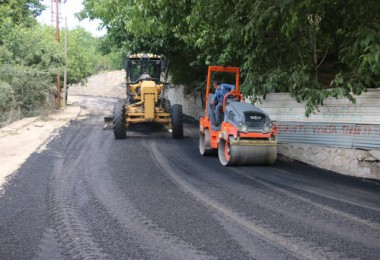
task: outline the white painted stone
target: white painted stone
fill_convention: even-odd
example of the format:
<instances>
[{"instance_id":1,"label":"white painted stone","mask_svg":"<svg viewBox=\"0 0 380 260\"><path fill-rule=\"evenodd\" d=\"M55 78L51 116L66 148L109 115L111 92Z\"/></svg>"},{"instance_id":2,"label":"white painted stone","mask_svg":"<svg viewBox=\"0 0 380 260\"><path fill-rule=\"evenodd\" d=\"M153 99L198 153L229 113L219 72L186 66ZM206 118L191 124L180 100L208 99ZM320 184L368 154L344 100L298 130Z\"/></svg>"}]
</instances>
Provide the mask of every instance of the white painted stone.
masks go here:
<instances>
[{"instance_id":1,"label":"white painted stone","mask_svg":"<svg viewBox=\"0 0 380 260\"><path fill-rule=\"evenodd\" d=\"M336 167L340 168L344 168L345 166L345 160L344 156L334 156L336 157L332 157L333 161L333 163Z\"/></svg>"},{"instance_id":2,"label":"white painted stone","mask_svg":"<svg viewBox=\"0 0 380 260\"><path fill-rule=\"evenodd\" d=\"M379 161L380 161L380 150L370 150L369 153Z\"/></svg>"},{"instance_id":3,"label":"white painted stone","mask_svg":"<svg viewBox=\"0 0 380 260\"><path fill-rule=\"evenodd\" d=\"M372 156L367 156L364 160L367 162L375 162L378 160Z\"/></svg>"},{"instance_id":4,"label":"white painted stone","mask_svg":"<svg viewBox=\"0 0 380 260\"><path fill-rule=\"evenodd\" d=\"M41 122L37 122L33 124L35 127L43 127L44 125L45 124Z\"/></svg>"},{"instance_id":5,"label":"white painted stone","mask_svg":"<svg viewBox=\"0 0 380 260\"><path fill-rule=\"evenodd\" d=\"M279 153L288 157L325 169L335 171L342 174L365 178L380 179L380 163L366 151L354 149L350 149L329 147L324 147L302 144L280 144L278 148Z\"/></svg>"}]
</instances>

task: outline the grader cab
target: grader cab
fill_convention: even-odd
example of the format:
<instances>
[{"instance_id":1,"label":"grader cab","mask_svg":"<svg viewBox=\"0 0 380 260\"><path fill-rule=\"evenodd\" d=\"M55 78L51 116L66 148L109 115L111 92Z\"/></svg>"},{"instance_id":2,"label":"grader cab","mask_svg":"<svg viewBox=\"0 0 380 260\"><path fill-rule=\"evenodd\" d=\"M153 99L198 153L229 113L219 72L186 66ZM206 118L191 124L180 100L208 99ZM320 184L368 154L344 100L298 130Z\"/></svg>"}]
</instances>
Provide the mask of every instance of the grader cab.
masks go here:
<instances>
[{"instance_id":1,"label":"grader cab","mask_svg":"<svg viewBox=\"0 0 380 260\"><path fill-rule=\"evenodd\" d=\"M125 139L127 136L127 129L130 125L139 123L152 122L161 124L168 128L172 133L173 138L183 138L183 125L182 106L178 104L170 105L170 101L164 97L164 93L167 86L167 65L165 61L161 56L153 54L133 54L128 56L126 64L127 92L127 99L115 104L113 114L113 125L114 135L116 139Z\"/></svg>"}]
</instances>

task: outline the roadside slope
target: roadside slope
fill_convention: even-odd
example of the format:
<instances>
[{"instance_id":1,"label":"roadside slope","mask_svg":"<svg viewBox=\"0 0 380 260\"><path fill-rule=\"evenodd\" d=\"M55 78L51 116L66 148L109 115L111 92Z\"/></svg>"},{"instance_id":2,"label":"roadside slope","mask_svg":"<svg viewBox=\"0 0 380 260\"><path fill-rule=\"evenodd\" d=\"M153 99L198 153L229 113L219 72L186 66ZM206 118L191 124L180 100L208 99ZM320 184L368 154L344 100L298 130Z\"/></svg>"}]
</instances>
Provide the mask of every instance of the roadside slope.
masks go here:
<instances>
[{"instance_id":1,"label":"roadside slope","mask_svg":"<svg viewBox=\"0 0 380 260\"><path fill-rule=\"evenodd\" d=\"M74 103L75 104L68 105L65 111L56 112L44 117L25 118L25 119L15 122L0 129L0 163L1 167L0 176L0 188L6 181L7 177L16 171L27 159L31 154L39 149L43 149L43 145L49 142L54 134L59 134L55 131L63 126L76 119L80 112L80 106Z\"/></svg>"}]
</instances>

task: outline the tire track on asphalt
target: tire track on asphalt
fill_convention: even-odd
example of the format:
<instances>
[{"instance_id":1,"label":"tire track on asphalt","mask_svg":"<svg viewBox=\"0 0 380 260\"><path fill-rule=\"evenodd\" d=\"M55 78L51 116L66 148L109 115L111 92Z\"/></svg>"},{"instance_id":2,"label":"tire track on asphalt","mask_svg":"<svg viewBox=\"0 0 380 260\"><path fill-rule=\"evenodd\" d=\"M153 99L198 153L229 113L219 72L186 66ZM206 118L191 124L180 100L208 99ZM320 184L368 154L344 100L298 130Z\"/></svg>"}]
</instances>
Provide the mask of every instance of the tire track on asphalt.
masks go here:
<instances>
[{"instance_id":1,"label":"tire track on asphalt","mask_svg":"<svg viewBox=\"0 0 380 260\"><path fill-rule=\"evenodd\" d=\"M295 256L304 259L321 259L342 258L339 253L327 252L325 248L320 248L307 242L302 239L293 237L289 233L285 236L279 234L279 231L270 230L268 227L263 227L249 220L245 217L212 198L207 196L207 195L187 182L174 171L167 160L158 149L156 140L152 140L150 143L150 149L152 158L166 173L175 183L187 193L191 195L196 199L214 210L222 216L238 224L260 236L263 240L275 245L279 246L291 252Z\"/></svg>"},{"instance_id":2,"label":"tire track on asphalt","mask_svg":"<svg viewBox=\"0 0 380 260\"><path fill-rule=\"evenodd\" d=\"M283 248L268 242L255 233L246 230L243 226L236 224L233 220L229 220L214 211L213 218L217 220L221 224L224 229L230 236L234 240L248 253L255 259L290 259L291 257L290 253ZM211 190L218 190L218 192L222 191L227 197L232 197L236 195L215 184L216 179L209 180L196 175L193 171L200 172L205 172L209 173L212 169L199 166L198 168L194 168L194 164L189 164L184 158L190 159L187 157L178 158L181 152L171 146L170 153L166 150L163 152L170 161L171 165L175 165L177 171L179 170L189 176L194 177L193 180L197 179L200 183L207 185L208 193ZM201 190L203 189L198 187L199 184L194 186L195 189ZM281 250L287 252L280 252Z\"/></svg>"},{"instance_id":3,"label":"tire track on asphalt","mask_svg":"<svg viewBox=\"0 0 380 260\"><path fill-rule=\"evenodd\" d=\"M302 188L301 187L288 185L284 183L281 183L281 185L287 186L292 188L298 190L318 196L337 201L349 204L358 207L366 209L375 211L380 212L380 208L378 208L368 205L363 204L359 204L358 202L351 201L345 198L338 197L325 194L321 194L322 191L319 191L312 187L308 187L308 191ZM285 176L282 174L286 174L286 178L289 174L293 174L290 171L281 169L275 167L271 167L268 169L271 169L277 172L281 173L281 176ZM349 190L351 190L342 186L338 185L334 185L339 187L338 188L340 189ZM372 193L366 193L367 196L372 195L373 197L377 196L376 194ZM290 181L294 181L294 179L297 181L297 178L290 178ZM364 193L363 191L357 190L355 191L359 192ZM296 175L298 179L299 183L299 175ZM304 182L307 183L304 185L308 185L308 182ZM338 196L341 195L339 192Z\"/></svg>"},{"instance_id":4,"label":"tire track on asphalt","mask_svg":"<svg viewBox=\"0 0 380 260\"><path fill-rule=\"evenodd\" d=\"M72 259L109 259L109 256L103 252L101 246L94 241L91 233L86 222L81 216L80 210L77 204L76 186L79 173L76 168L81 164L86 152L86 147L89 143L90 139L86 139L83 135L87 136L89 134L85 132L86 128L80 128L80 130L74 138L77 142L71 142L62 158L55 159L53 171L51 175L49 191L49 199L48 204L59 240L65 251L69 254ZM71 135L66 138L72 138Z\"/></svg>"},{"instance_id":5,"label":"tire track on asphalt","mask_svg":"<svg viewBox=\"0 0 380 260\"><path fill-rule=\"evenodd\" d=\"M57 260L60 259L64 259L61 252L60 251L58 240L55 230L51 228L46 228L43 234L43 236L38 247L37 256L32 259L37 260L44 260L53 259Z\"/></svg>"},{"instance_id":6,"label":"tire track on asphalt","mask_svg":"<svg viewBox=\"0 0 380 260\"><path fill-rule=\"evenodd\" d=\"M205 183L211 188L218 190L222 190L223 193L231 193L228 197L233 196L237 196L254 204L263 209L267 209L271 212L276 213L282 216L286 216L295 223L302 222L304 225L316 227L320 230L342 238L343 239L348 239L355 243L362 243L363 241L358 237L351 233L347 233L341 229L343 227L340 222L336 220L336 214L331 214L331 218L327 219L323 219L330 222L319 223L310 219L310 208L316 208L312 205L299 201L307 207L294 206L294 199L286 196L282 198L283 193L277 192L271 188L273 186L265 184L263 186L262 181L252 178L249 180L266 188L271 192L264 194L265 198L263 198L263 188L258 194L256 189L252 190L243 186L237 187L227 185L223 182L233 181L225 179L221 180L215 177L221 174L210 167L208 167L198 164L195 166L188 163L184 158L194 161L193 155L191 155L178 158L179 151L174 151L174 153L169 156L171 161L172 162L185 172ZM277 201L280 195L281 199L285 199L290 208L283 209L283 205L277 205L265 204L265 201ZM378 247L378 242L373 242L380 238L367 235L373 239L366 242L366 245L374 248ZM191 174L188 169L196 169L197 172L201 172L208 173L207 176L198 176ZM357 230L364 234L373 228L368 227L364 227ZM324 210L319 209L318 214L321 219L323 216ZM248 178L240 174L232 173L244 180ZM263 204L259 199L263 199ZM231 168L222 168L225 169L233 169ZM293 209L292 207L297 207Z\"/></svg>"},{"instance_id":7,"label":"tire track on asphalt","mask_svg":"<svg viewBox=\"0 0 380 260\"><path fill-rule=\"evenodd\" d=\"M252 232L248 231L242 226L233 222L233 220L229 220L217 213L213 213L213 218L220 223L222 227L234 241L235 241L254 259L272 260L273 259L288 259L286 260L297 259L291 255L291 253L262 239L256 234ZM280 252L283 250L285 252Z\"/></svg>"},{"instance_id":8,"label":"tire track on asphalt","mask_svg":"<svg viewBox=\"0 0 380 260\"><path fill-rule=\"evenodd\" d=\"M207 253L196 248L192 245L178 237L166 231L144 216L118 188L112 180L112 176L106 168L107 160L104 155L96 152L100 149L98 142L103 139L102 136L98 136L92 135L89 150L87 155L89 162L96 161L96 171L90 167L90 170L86 170L84 176L84 180L89 187L89 191L94 197L106 210L108 215L114 219L136 239L138 243L150 256L150 258L161 259L189 259L217 259L214 257L207 255ZM110 137L109 142L104 142L100 144L102 149L109 151L113 141L113 137Z\"/></svg>"},{"instance_id":9,"label":"tire track on asphalt","mask_svg":"<svg viewBox=\"0 0 380 260\"><path fill-rule=\"evenodd\" d=\"M249 179L256 181L262 185L267 187L290 198L296 199L296 200L304 202L311 205L316 208L332 213L338 216L343 217L357 223L380 231L380 224L367 220L361 218L346 212L312 201L312 200L291 192L283 188L277 186L270 183L265 179L256 176L254 177L246 174L234 168L230 168L230 170L243 177ZM259 173L257 170L251 169L249 170Z\"/></svg>"}]
</instances>

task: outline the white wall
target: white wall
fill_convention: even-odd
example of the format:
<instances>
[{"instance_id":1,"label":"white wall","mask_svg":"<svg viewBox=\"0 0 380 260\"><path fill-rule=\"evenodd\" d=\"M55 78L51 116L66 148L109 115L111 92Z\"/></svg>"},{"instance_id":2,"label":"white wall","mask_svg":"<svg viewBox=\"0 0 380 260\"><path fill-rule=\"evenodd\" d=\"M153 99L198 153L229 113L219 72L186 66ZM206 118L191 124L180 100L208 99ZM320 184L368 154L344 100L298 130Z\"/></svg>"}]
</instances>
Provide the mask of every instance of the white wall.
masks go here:
<instances>
[{"instance_id":1,"label":"white wall","mask_svg":"<svg viewBox=\"0 0 380 260\"><path fill-rule=\"evenodd\" d=\"M183 107L183 113L195 119L198 119L201 112L203 112L201 97L199 93L194 93L186 94L184 90L184 86L179 85L175 86L175 87L167 89L165 96L170 100L172 105L175 104L181 104Z\"/></svg>"},{"instance_id":2,"label":"white wall","mask_svg":"<svg viewBox=\"0 0 380 260\"><path fill-rule=\"evenodd\" d=\"M291 95L284 93L274 93L268 94L266 99L256 103L256 105L260 107L270 115L272 120L281 121L310 122L323 122L346 123L369 124L380 124L380 89L372 89L367 92L355 97L356 99L356 105L352 104L348 99L342 99L328 98L324 103L324 105L318 108L319 112L316 112L308 118L304 115L305 111L305 103L298 103L289 96Z\"/></svg>"}]
</instances>

